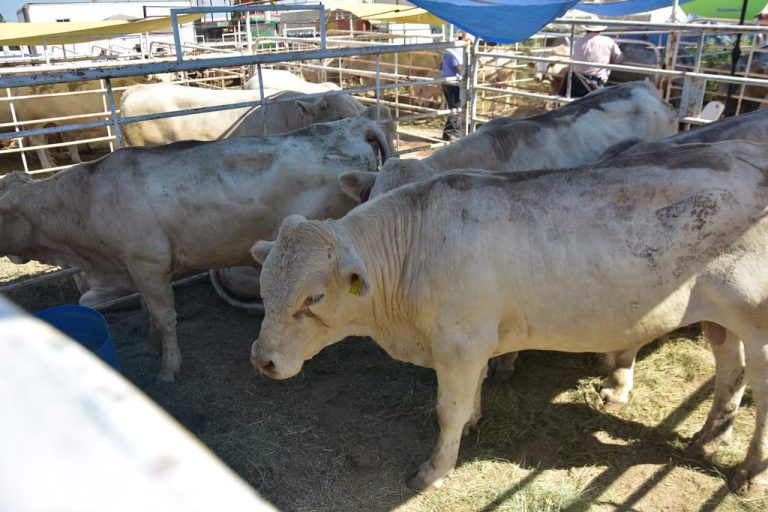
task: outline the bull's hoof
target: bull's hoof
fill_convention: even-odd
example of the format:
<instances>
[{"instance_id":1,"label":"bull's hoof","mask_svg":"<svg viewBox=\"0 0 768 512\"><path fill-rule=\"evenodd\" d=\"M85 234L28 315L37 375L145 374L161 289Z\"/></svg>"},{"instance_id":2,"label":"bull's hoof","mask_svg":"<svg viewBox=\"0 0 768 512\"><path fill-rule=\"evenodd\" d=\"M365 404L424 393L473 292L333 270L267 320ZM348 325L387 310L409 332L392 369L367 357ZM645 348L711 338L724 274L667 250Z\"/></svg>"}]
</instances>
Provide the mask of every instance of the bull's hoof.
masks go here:
<instances>
[{"instance_id":1,"label":"bull's hoof","mask_svg":"<svg viewBox=\"0 0 768 512\"><path fill-rule=\"evenodd\" d=\"M439 489L444 485L445 478L439 478L435 479L424 474L429 472L424 469L427 468L432 469L428 461L427 463L423 464L417 472L407 480L407 486L412 490L421 493L423 493ZM450 472L446 477L446 478L450 476Z\"/></svg>"},{"instance_id":2,"label":"bull's hoof","mask_svg":"<svg viewBox=\"0 0 768 512\"><path fill-rule=\"evenodd\" d=\"M628 397L617 391L615 388L605 387L600 391L600 395L607 410L616 410L620 409L628 403Z\"/></svg>"},{"instance_id":3,"label":"bull's hoof","mask_svg":"<svg viewBox=\"0 0 768 512\"><path fill-rule=\"evenodd\" d=\"M144 346L145 353L154 356L158 356L162 353L162 349L161 344L150 341L148 341Z\"/></svg>"},{"instance_id":4,"label":"bull's hoof","mask_svg":"<svg viewBox=\"0 0 768 512\"><path fill-rule=\"evenodd\" d=\"M751 476L751 472L745 469L739 469L730 482L730 487L732 491L747 499L753 499L762 497L768 495L768 481L759 481L755 478Z\"/></svg>"},{"instance_id":5,"label":"bull's hoof","mask_svg":"<svg viewBox=\"0 0 768 512\"><path fill-rule=\"evenodd\" d=\"M173 371L175 370L167 369L163 368L159 373L157 379L157 383L171 383L175 382L176 376L179 370Z\"/></svg>"},{"instance_id":6,"label":"bull's hoof","mask_svg":"<svg viewBox=\"0 0 768 512\"><path fill-rule=\"evenodd\" d=\"M686 454L693 458L707 460L711 459L715 454L720 443L713 440L706 440L703 435L696 434L685 449Z\"/></svg>"}]
</instances>

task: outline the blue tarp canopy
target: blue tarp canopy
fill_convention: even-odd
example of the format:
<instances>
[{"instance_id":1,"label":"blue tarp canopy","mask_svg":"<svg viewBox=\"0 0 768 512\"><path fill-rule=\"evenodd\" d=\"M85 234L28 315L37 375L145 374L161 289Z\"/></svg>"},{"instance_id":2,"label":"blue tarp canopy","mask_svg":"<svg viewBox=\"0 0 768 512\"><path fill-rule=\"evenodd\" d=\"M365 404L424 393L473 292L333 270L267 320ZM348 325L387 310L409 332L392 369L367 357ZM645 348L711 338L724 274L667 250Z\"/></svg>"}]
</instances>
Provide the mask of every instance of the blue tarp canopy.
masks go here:
<instances>
[{"instance_id":1,"label":"blue tarp canopy","mask_svg":"<svg viewBox=\"0 0 768 512\"><path fill-rule=\"evenodd\" d=\"M673 5L673 0L627 0L608 4L587 6L578 4L580 0L409 0L414 4L453 24L469 33L488 41L503 43L508 43L524 41L538 32L553 19L562 16L573 7L598 15L613 16L643 12Z\"/></svg>"}]
</instances>

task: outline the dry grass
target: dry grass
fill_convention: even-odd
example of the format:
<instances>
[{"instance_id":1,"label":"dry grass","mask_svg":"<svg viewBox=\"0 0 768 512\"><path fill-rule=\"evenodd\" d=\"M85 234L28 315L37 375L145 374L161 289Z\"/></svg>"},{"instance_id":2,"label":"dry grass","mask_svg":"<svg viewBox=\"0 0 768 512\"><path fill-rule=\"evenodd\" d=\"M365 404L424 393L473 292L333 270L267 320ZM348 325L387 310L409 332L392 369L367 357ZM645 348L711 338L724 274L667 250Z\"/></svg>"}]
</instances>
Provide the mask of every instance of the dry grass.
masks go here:
<instances>
[{"instance_id":1,"label":"dry grass","mask_svg":"<svg viewBox=\"0 0 768 512\"><path fill-rule=\"evenodd\" d=\"M768 500L747 502L728 492L725 482L744 455L754 422L754 411L748 395L737 422L733 443L723 447L712 462L692 459L682 451L688 438L702 425L711 400L712 356L696 329L687 329L649 345L640 353L632 399L624 409L605 411L598 397L601 376L588 354L523 352L517 372L506 385L485 385L483 402L484 416L477 431L463 441L455 474L439 492L416 496L403 485L407 474L428 457L438 433L434 411L435 380L433 371L394 361L368 339L352 339L328 348L307 364L299 377L278 383L255 375L247 360L248 347L258 333L260 318L234 311L221 303L204 281L177 290L180 339L185 360L178 383L169 387L154 383L159 362L142 351L147 332L146 319L136 303L107 313L125 375L163 406L269 500L285 511L557 511L578 512L611 510L670 511L760 511L768 509ZM12 299L32 310L77 298L70 279L13 293Z\"/></svg>"},{"instance_id":2,"label":"dry grass","mask_svg":"<svg viewBox=\"0 0 768 512\"><path fill-rule=\"evenodd\" d=\"M13 265L7 257L0 257L0 286L8 284L51 271L57 270L59 267L47 265L34 261L29 262L23 265Z\"/></svg>"}]
</instances>

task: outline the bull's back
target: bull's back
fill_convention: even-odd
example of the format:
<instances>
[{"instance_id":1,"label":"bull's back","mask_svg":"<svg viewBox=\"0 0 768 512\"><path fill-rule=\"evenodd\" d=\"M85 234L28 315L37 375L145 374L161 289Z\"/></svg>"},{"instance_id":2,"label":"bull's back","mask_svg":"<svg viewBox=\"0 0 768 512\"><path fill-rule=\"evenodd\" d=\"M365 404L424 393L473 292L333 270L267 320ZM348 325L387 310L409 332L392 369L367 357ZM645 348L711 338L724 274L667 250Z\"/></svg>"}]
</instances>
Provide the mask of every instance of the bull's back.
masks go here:
<instances>
[{"instance_id":1,"label":"bull's back","mask_svg":"<svg viewBox=\"0 0 768 512\"><path fill-rule=\"evenodd\" d=\"M502 118L491 121L472 134L438 151L425 161L434 167L443 170L473 167L494 171L522 171L539 169L573 167L598 160L606 149L629 138L648 140L666 137L678 132L673 110L664 102L650 85L643 82L597 93L555 110L525 119Z\"/></svg>"},{"instance_id":2,"label":"bull's back","mask_svg":"<svg viewBox=\"0 0 768 512\"><path fill-rule=\"evenodd\" d=\"M768 299L768 278L763 270L768 264L768 224L763 215L768 202L766 149L740 143L738 151L719 156L717 151L703 151L700 159L688 154L689 165L665 152L630 169L612 168L572 173L558 171L522 174L531 176L448 174L407 189L403 197L421 210L422 242L427 248L429 265L414 272L427 276L429 296L446 302L437 308L447 310L477 303L485 306L476 314L496 316L504 326L522 322L537 336L510 336L508 350L534 348L585 351L623 350L650 332L659 334L706 318L709 297L734 297L748 289L752 295L750 307L760 308ZM672 160L674 168L662 164Z\"/></svg>"},{"instance_id":3,"label":"bull's back","mask_svg":"<svg viewBox=\"0 0 768 512\"><path fill-rule=\"evenodd\" d=\"M288 142L278 137L245 137L212 142L186 141L155 148L129 148L113 153L82 173L76 181L87 181L94 203L90 210L91 228L117 246L130 247L152 238L170 241L177 267L202 268L206 266L249 264L248 249L256 239L273 237L281 219L293 212L314 216L332 213L334 205L315 204L314 196L334 198L349 209L351 205L325 167L319 164L308 173L303 156L323 151L308 138L294 137ZM242 261L221 260L239 252L244 256ZM304 184L300 190L295 187L298 182ZM122 219L132 219L129 226ZM315 212L324 207L329 211Z\"/></svg>"},{"instance_id":4,"label":"bull's back","mask_svg":"<svg viewBox=\"0 0 768 512\"><path fill-rule=\"evenodd\" d=\"M208 113L171 117L133 123L124 126L123 130L128 146L155 146L182 140L215 140L227 135L252 108L239 108ZM234 103L258 100L258 91L214 90L181 86L169 84L137 85L128 89L122 98L121 115L127 117L222 105Z\"/></svg>"},{"instance_id":5,"label":"bull's back","mask_svg":"<svg viewBox=\"0 0 768 512\"><path fill-rule=\"evenodd\" d=\"M753 112L731 117L702 126L693 129L668 138L668 142L676 144L699 143L712 143L727 140L745 140L760 143L768 143L768 110L760 110Z\"/></svg>"}]
</instances>

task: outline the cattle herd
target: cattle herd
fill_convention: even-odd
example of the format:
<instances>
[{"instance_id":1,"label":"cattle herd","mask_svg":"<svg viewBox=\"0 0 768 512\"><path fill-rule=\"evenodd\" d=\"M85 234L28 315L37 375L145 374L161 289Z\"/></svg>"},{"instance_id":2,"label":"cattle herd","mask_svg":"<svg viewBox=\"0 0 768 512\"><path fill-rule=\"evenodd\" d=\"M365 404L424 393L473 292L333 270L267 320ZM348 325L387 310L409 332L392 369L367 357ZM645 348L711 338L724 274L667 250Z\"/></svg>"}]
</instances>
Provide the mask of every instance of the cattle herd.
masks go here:
<instances>
[{"instance_id":1,"label":"cattle herd","mask_svg":"<svg viewBox=\"0 0 768 512\"><path fill-rule=\"evenodd\" d=\"M438 488L454 469L461 439L481 419L481 385L491 370L500 379L512 373L518 351L529 349L605 353L613 368L601 395L607 403L627 403L632 386L635 357L641 346L674 329L701 322L716 361L714 402L704 425L689 446L696 456L710 456L729 436L747 382L757 411L754 434L745 459L732 480L734 490L756 496L768 490L768 145L768 113L761 111L730 118L678 134L677 116L649 82L633 82L600 90L553 111L528 118L498 118L422 160L392 159L392 124L386 107L363 107L344 94L306 101L292 96L265 113L255 109L215 115L193 127L184 117L133 124L126 139L136 145L37 181L20 172L0 179L0 253L19 263L30 259L81 269L85 305L128 291L139 291L151 325L148 348L163 355L159 379L173 382L181 366L171 279L194 271L213 269L214 282L222 295L230 288L263 298L264 321L249 354L254 369L273 379L289 379L325 347L349 336L370 336L392 357L437 371L437 411L440 433L432 455L407 482L416 491ZM142 108L162 98L142 84L123 96L124 109ZM170 109L185 108L184 92L163 83L163 92L176 101Z\"/></svg>"}]
</instances>

